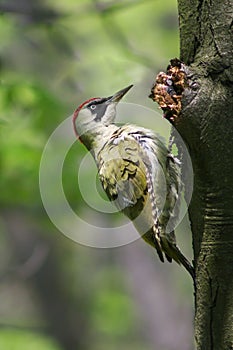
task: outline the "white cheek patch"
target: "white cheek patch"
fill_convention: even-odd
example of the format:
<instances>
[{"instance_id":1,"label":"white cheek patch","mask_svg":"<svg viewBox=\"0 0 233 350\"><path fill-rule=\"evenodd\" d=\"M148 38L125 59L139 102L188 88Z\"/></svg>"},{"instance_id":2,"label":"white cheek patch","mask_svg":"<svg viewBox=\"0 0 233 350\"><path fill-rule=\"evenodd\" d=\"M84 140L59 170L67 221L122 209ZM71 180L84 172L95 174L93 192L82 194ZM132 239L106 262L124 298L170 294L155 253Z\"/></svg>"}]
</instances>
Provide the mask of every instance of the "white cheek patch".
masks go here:
<instances>
[{"instance_id":1,"label":"white cheek patch","mask_svg":"<svg viewBox=\"0 0 233 350\"><path fill-rule=\"evenodd\" d=\"M88 109L84 109L80 111L77 118L75 122L77 132L80 136L84 133L85 133L90 129L92 128L93 124L96 124L95 119L95 115L93 115Z\"/></svg>"},{"instance_id":2,"label":"white cheek patch","mask_svg":"<svg viewBox=\"0 0 233 350\"><path fill-rule=\"evenodd\" d=\"M107 106L104 116L103 115L102 120L103 124L107 125L111 124L114 120L116 115L116 103L111 103Z\"/></svg>"}]
</instances>

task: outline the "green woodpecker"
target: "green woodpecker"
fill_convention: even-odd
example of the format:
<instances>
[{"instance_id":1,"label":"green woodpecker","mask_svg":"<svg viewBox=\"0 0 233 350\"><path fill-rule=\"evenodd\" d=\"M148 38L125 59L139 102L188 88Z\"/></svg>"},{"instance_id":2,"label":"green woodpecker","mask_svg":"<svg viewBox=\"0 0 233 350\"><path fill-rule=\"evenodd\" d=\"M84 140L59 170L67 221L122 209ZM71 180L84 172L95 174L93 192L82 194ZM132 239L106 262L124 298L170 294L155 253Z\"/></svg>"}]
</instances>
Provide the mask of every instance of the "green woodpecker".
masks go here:
<instances>
[{"instance_id":1,"label":"green woodpecker","mask_svg":"<svg viewBox=\"0 0 233 350\"><path fill-rule=\"evenodd\" d=\"M145 241L155 248L161 261L164 262L164 254L170 263L173 258L178 264L182 264L194 279L194 269L177 246L174 231L168 232L167 228L168 224L173 227L179 211L179 193L181 184L180 175L180 168L177 160L168 150L158 135L152 131L139 126L127 124L122 126L114 125L117 104L133 85L129 85L112 96L105 98L92 98L80 105L75 111L73 117L73 124L76 135L94 157L98 170L100 181L110 200L114 202L118 210L124 213L132 222Z\"/></svg>"}]
</instances>

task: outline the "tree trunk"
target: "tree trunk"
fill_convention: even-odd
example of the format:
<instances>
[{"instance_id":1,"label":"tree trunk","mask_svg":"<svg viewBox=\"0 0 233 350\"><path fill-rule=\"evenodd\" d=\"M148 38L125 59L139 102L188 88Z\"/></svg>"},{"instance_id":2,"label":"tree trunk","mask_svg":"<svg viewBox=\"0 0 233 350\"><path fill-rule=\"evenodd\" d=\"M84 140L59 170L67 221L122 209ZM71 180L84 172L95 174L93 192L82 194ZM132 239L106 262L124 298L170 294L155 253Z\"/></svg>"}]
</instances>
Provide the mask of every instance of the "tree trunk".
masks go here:
<instances>
[{"instance_id":1,"label":"tree trunk","mask_svg":"<svg viewBox=\"0 0 233 350\"><path fill-rule=\"evenodd\" d=\"M233 349L233 68L233 43L232 32L233 4L231 0L178 0L179 20L180 20L181 60L189 67L193 89L186 89L182 98L182 109L181 114L175 122L175 126L188 146L193 165L194 175L194 189L189 211L193 237L194 261L196 274L195 297L195 336L198 350L228 350Z\"/></svg>"}]
</instances>

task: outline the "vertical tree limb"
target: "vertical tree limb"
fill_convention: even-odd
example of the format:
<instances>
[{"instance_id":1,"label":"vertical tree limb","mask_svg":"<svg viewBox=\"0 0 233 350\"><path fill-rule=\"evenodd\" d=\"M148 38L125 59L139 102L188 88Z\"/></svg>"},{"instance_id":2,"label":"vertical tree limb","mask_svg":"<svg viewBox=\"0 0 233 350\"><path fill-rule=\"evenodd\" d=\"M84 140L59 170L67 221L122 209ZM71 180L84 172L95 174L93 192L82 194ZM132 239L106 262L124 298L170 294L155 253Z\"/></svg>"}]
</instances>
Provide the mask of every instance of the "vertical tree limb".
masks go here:
<instances>
[{"instance_id":1,"label":"vertical tree limb","mask_svg":"<svg viewBox=\"0 0 233 350\"><path fill-rule=\"evenodd\" d=\"M165 72L158 75L150 97L159 103L164 112L164 116L176 127L186 144L191 156L194 174L194 188L189 210L193 239L195 274L195 330L197 350L221 350L233 349L233 203L233 120L232 116L233 108L233 37L232 33L233 3L227 0L178 0L181 45L180 54L183 63L176 59L171 60L171 64Z\"/></svg>"},{"instance_id":2,"label":"vertical tree limb","mask_svg":"<svg viewBox=\"0 0 233 350\"><path fill-rule=\"evenodd\" d=\"M196 272L195 309L195 329L197 349L214 349L219 350L233 349L233 205L233 120L232 116L233 108L233 39L232 34L233 2L226 0L178 0L181 45L180 50L181 60L189 66L191 79L196 89L189 88L183 93L181 114L174 124L188 146L193 164L194 174L194 191L189 211L193 237L194 257Z\"/></svg>"}]
</instances>

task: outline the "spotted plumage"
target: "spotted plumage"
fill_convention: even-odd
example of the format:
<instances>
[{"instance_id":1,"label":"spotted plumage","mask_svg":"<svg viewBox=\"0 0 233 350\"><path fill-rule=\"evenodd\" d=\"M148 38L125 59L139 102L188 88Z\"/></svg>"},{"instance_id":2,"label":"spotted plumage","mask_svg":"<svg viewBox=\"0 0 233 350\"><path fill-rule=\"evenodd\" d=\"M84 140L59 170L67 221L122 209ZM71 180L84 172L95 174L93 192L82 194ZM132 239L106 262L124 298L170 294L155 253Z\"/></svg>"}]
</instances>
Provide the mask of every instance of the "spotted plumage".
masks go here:
<instances>
[{"instance_id":1,"label":"spotted plumage","mask_svg":"<svg viewBox=\"0 0 233 350\"><path fill-rule=\"evenodd\" d=\"M96 162L100 180L110 200L114 202L119 211L123 212L132 222L144 240L155 248L161 261L164 261L164 254L170 263L173 259L178 263L183 265L193 277L193 269L191 265L178 248L176 244L174 229L179 209L179 201L181 188L180 171L178 163L165 146L163 141L153 131L133 125L116 126L114 122L116 111L116 105L131 86L108 98L89 100L76 110L73 120L76 133L80 139L91 152Z\"/></svg>"}]
</instances>

